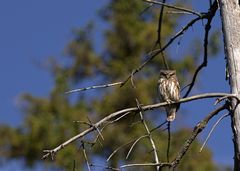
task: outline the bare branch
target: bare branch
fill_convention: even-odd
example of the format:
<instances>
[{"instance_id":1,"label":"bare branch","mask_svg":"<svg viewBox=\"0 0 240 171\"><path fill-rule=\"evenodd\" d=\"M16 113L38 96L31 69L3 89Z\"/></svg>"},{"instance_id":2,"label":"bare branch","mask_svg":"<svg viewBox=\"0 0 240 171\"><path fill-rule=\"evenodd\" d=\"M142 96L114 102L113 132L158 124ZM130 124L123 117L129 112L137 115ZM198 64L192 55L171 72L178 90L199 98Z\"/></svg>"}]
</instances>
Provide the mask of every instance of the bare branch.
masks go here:
<instances>
[{"instance_id":1,"label":"bare branch","mask_svg":"<svg viewBox=\"0 0 240 171\"><path fill-rule=\"evenodd\" d=\"M73 164L73 171L76 171L76 163L74 159Z\"/></svg>"},{"instance_id":2,"label":"bare branch","mask_svg":"<svg viewBox=\"0 0 240 171\"><path fill-rule=\"evenodd\" d=\"M167 126L168 131L168 137L167 150L167 162L169 162L169 155L170 151L171 139L171 122L168 121L168 125L167 123L168 127Z\"/></svg>"},{"instance_id":3,"label":"bare branch","mask_svg":"<svg viewBox=\"0 0 240 171\"><path fill-rule=\"evenodd\" d=\"M107 124L113 120L114 118L118 118L122 116L123 115L127 116L129 114L133 112L139 112L139 108L137 107L130 107L132 108L127 108L110 114L94 124L96 126L95 127L91 127L73 137L69 139L55 148L51 150L44 150L44 153L47 153L41 158L45 159L50 156L52 156L53 159L53 157L57 152L76 140L94 131L96 127L99 127L104 126L102 125ZM181 99L177 102L171 103L172 104L184 103L190 101L196 100L199 99L210 98L219 97L230 96L235 98L238 99L238 97L237 96L233 94L223 93L205 93L207 94L202 94L189 97ZM152 110L154 109L168 105L170 104L166 102L162 102L164 103L160 103L143 106L140 108L144 111Z\"/></svg>"},{"instance_id":4,"label":"bare branch","mask_svg":"<svg viewBox=\"0 0 240 171\"><path fill-rule=\"evenodd\" d=\"M136 87L134 83L134 74L132 72L131 77L131 82L132 88L134 88L135 90Z\"/></svg>"},{"instance_id":5,"label":"bare branch","mask_svg":"<svg viewBox=\"0 0 240 171\"><path fill-rule=\"evenodd\" d=\"M170 8L181 11L191 14L198 15L196 16L201 17L202 15L201 13L193 11L189 9L183 7L179 7L174 5L167 4L163 2L151 0L142 0L149 3L151 3L156 4L164 6L168 8Z\"/></svg>"},{"instance_id":6,"label":"bare branch","mask_svg":"<svg viewBox=\"0 0 240 171\"><path fill-rule=\"evenodd\" d=\"M239 104L240 103L239 98L236 98L236 96L227 95L229 96L226 96L218 98L217 99L214 105L215 105L226 99L233 98L235 98L237 100L237 104Z\"/></svg>"},{"instance_id":7,"label":"bare branch","mask_svg":"<svg viewBox=\"0 0 240 171\"><path fill-rule=\"evenodd\" d=\"M144 13L151 7L153 6L153 3L150 3L149 6L148 6L145 8L140 12L140 16Z\"/></svg>"},{"instance_id":8,"label":"bare branch","mask_svg":"<svg viewBox=\"0 0 240 171\"><path fill-rule=\"evenodd\" d=\"M133 140L129 142L120 146L111 153L107 159L107 162L111 159L114 154L115 154L122 148L129 145L135 141L136 140Z\"/></svg>"},{"instance_id":9,"label":"bare branch","mask_svg":"<svg viewBox=\"0 0 240 171\"><path fill-rule=\"evenodd\" d=\"M98 127L93 124L89 117L87 117L88 120L91 125L91 126L95 128L102 139L103 141L104 139L104 138L101 132Z\"/></svg>"},{"instance_id":10,"label":"bare branch","mask_svg":"<svg viewBox=\"0 0 240 171\"><path fill-rule=\"evenodd\" d=\"M188 12L178 11L167 11L166 14L181 14L188 15L192 15L192 14Z\"/></svg>"},{"instance_id":11,"label":"bare branch","mask_svg":"<svg viewBox=\"0 0 240 171\"><path fill-rule=\"evenodd\" d=\"M127 160L131 152L137 143L142 139L148 137L148 135L144 135L140 137L135 140L127 154L126 158Z\"/></svg>"},{"instance_id":12,"label":"bare branch","mask_svg":"<svg viewBox=\"0 0 240 171\"><path fill-rule=\"evenodd\" d=\"M164 5L162 5L160 11L159 16L158 27L158 31L157 29L158 34L156 42L154 48L155 49L158 44L160 49L162 48L161 39L161 35L162 25L163 19ZM165 68L168 69L169 69L169 67L163 51L162 50L161 54ZM162 3L165 3L166 1L167 0L163 0Z\"/></svg>"},{"instance_id":13,"label":"bare branch","mask_svg":"<svg viewBox=\"0 0 240 171\"><path fill-rule=\"evenodd\" d=\"M128 164L121 166L121 168L134 167L138 166L138 167L142 166L140 167L145 166L157 166L161 167L172 166L172 164L170 163L140 163L138 164Z\"/></svg>"},{"instance_id":14,"label":"bare branch","mask_svg":"<svg viewBox=\"0 0 240 171\"><path fill-rule=\"evenodd\" d=\"M165 121L161 124L158 126L150 130L150 132L152 132L160 128L169 121L166 121L168 120Z\"/></svg>"},{"instance_id":15,"label":"bare branch","mask_svg":"<svg viewBox=\"0 0 240 171\"><path fill-rule=\"evenodd\" d=\"M141 137L139 137L127 143L120 146L113 151L109 156L107 160L108 162L112 157L115 153L116 153L121 149L133 143L138 139ZM154 128L149 131L151 133L162 127L167 121L165 121L165 122ZM144 136L148 136L148 134L144 134L146 135L142 135Z\"/></svg>"},{"instance_id":16,"label":"bare branch","mask_svg":"<svg viewBox=\"0 0 240 171\"><path fill-rule=\"evenodd\" d=\"M68 94L76 92L84 91L92 89L103 88L105 88L115 86L120 85L124 82L116 82L114 83L106 84L93 86L82 88L71 90L64 93Z\"/></svg>"},{"instance_id":17,"label":"bare branch","mask_svg":"<svg viewBox=\"0 0 240 171\"><path fill-rule=\"evenodd\" d=\"M88 159L85 148L84 142L82 142L82 148L85 161L87 165L88 171L92 171L91 170Z\"/></svg>"},{"instance_id":18,"label":"bare branch","mask_svg":"<svg viewBox=\"0 0 240 171\"><path fill-rule=\"evenodd\" d=\"M204 128L205 128L209 121L211 119L216 115L223 110L227 109L229 107L227 103L226 104L216 109L210 113L200 122L195 126L190 136L185 142L178 153L173 161L169 163L170 162L162 163L146 163L132 164L128 164L121 166L121 168L143 166L158 166L161 168L166 167L170 167L173 171L175 167L176 168L179 163L187 151L194 140L195 140L199 133L201 133Z\"/></svg>"},{"instance_id":19,"label":"bare branch","mask_svg":"<svg viewBox=\"0 0 240 171\"><path fill-rule=\"evenodd\" d=\"M216 12L218 8L217 2L216 0L212 6L211 6L207 16L207 24L205 26L204 44L204 51L203 62L199 65L194 74L191 82L189 85L189 87L185 95L183 96L184 98L188 96L192 89L194 85L199 72L205 67L207 66L208 58L208 38L209 32L211 28L211 24L212 20L215 15Z\"/></svg>"},{"instance_id":20,"label":"bare branch","mask_svg":"<svg viewBox=\"0 0 240 171\"><path fill-rule=\"evenodd\" d=\"M96 167L103 168L109 170L117 171L121 171L121 169L112 167L110 166L98 165L94 164L90 164L91 167Z\"/></svg>"}]
</instances>

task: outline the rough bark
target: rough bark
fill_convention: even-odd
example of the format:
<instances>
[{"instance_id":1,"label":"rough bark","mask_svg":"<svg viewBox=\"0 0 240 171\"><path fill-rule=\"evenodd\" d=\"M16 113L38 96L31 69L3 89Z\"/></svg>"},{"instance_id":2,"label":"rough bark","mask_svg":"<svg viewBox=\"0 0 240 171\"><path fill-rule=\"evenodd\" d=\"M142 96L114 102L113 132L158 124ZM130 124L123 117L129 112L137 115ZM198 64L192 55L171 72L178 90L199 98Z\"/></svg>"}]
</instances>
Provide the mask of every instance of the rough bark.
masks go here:
<instances>
[{"instance_id":1,"label":"rough bark","mask_svg":"<svg viewBox=\"0 0 240 171\"><path fill-rule=\"evenodd\" d=\"M222 21L222 25L224 41L225 55L226 55L227 63L228 67L227 67L229 74L230 89L231 93L237 94L239 98L240 92L240 9L239 0L219 0L219 4L221 15ZM232 113L232 128L234 136L233 135L234 151L234 169L235 171L239 171L240 169L240 106L238 105ZM233 109L236 105L238 101L233 100L232 105Z\"/></svg>"}]
</instances>

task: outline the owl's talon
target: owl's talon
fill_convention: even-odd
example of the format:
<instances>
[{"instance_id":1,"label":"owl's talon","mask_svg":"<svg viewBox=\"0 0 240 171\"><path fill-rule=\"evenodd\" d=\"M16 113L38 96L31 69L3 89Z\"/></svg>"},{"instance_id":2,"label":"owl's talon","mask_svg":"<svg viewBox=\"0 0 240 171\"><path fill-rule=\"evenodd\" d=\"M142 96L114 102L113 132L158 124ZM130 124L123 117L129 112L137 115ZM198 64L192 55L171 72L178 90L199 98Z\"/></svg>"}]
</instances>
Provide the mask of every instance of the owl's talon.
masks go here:
<instances>
[{"instance_id":1,"label":"owl's talon","mask_svg":"<svg viewBox=\"0 0 240 171\"><path fill-rule=\"evenodd\" d=\"M169 104L173 103L173 101L169 100L167 100L166 103Z\"/></svg>"}]
</instances>

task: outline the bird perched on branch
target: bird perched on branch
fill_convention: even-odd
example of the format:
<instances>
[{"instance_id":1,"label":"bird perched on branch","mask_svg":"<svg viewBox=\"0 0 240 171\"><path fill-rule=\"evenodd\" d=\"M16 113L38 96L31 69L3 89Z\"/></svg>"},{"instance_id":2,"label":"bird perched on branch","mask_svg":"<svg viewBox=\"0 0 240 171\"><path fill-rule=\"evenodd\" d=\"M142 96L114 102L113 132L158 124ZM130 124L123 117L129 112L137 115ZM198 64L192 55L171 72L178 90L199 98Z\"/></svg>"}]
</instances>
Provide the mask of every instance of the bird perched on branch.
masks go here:
<instances>
[{"instance_id":1,"label":"bird perched on branch","mask_svg":"<svg viewBox=\"0 0 240 171\"><path fill-rule=\"evenodd\" d=\"M175 102L179 101L180 97L180 88L178 80L176 75L176 71L174 70L160 70L160 74L158 82L158 88L157 86L158 92L158 94L161 102L166 102L168 103ZM165 107L167 115L167 121L172 121L175 119L176 113L178 106L178 104L170 104L166 106Z\"/></svg>"}]
</instances>

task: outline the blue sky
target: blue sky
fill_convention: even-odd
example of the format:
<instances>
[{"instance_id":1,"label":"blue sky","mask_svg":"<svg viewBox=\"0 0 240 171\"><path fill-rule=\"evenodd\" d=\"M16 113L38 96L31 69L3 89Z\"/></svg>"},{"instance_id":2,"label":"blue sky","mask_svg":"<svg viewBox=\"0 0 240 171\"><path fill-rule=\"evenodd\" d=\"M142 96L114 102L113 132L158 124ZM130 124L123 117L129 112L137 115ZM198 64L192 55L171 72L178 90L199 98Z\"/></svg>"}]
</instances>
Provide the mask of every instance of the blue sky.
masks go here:
<instances>
[{"instance_id":1,"label":"blue sky","mask_svg":"<svg viewBox=\"0 0 240 171\"><path fill-rule=\"evenodd\" d=\"M23 116L19 108L19 102L18 98L22 93L27 92L39 96L47 96L53 84L50 74L36 64L42 62L50 56L54 56L61 60L64 53L64 49L68 42L73 38L73 34L72 29L84 26L90 20L96 20L96 32L97 42L100 43L101 39L99 32L106 26L99 21L95 10L104 4L106 0L102 1L76 0L67 1L51 0L52 1L44 0L39 1L25 0L23 1L9 0L0 2L0 19L1 23L0 32L0 55L1 59L0 68L0 74L1 82L0 95L2 99L0 105L0 124L9 124L12 126L16 126L20 124ZM205 92L228 92L228 85L225 79L224 72L225 66L223 50L216 58L212 58L208 63L208 67L201 72L201 76L198 80L200 83L198 88L194 90L194 94ZM226 119L216 128L207 145L213 150L214 160L219 163L232 164L233 151L231 127L230 126L230 119ZM209 112L214 109L213 100L193 102L188 105L183 105L182 114L187 110L186 115L182 115L175 124L178 126L187 126L192 127ZM193 35L197 34L201 35L201 32L198 32L197 26L202 27L199 25L195 26L195 30L191 31L183 38L182 42L187 44L189 38ZM217 14L213 27L220 28L219 14ZM209 126L200 139L204 140L210 128ZM204 6L197 7L201 10Z\"/></svg>"},{"instance_id":2,"label":"blue sky","mask_svg":"<svg viewBox=\"0 0 240 171\"><path fill-rule=\"evenodd\" d=\"M22 117L19 113L19 109L17 107L17 97L24 92L29 92L35 95L43 96L47 95L52 85L52 81L49 73L36 64L39 62L43 62L50 56L54 56L59 58L64 55L64 48L73 36L73 29L85 25L90 20L96 20L95 9L102 5L98 3L92 4L88 1L84 1L80 2L75 0L68 2L54 0L50 2L45 0L41 1L33 1L29 0L21 1L11 1L0 2L0 19L1 23L0 36L0 55L2 60L0 69L1 79L2 77L0 94L3 99L0 109L1 116L0 123L9 123L12 125L18 124Z\"/></svg>"}]
</instances>

